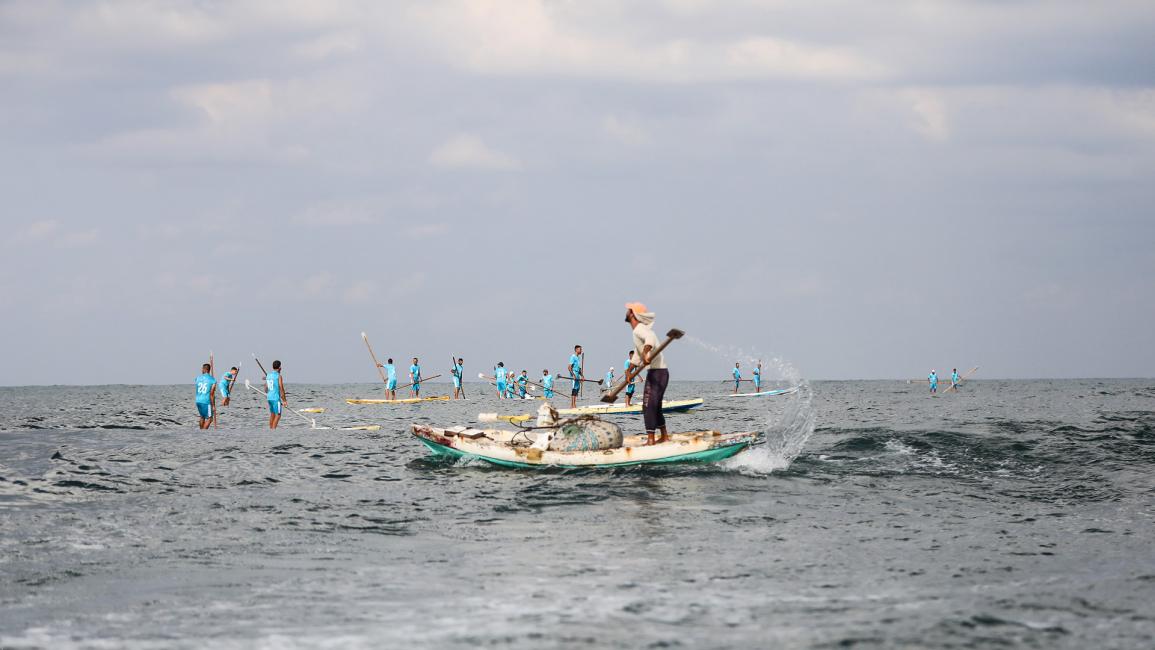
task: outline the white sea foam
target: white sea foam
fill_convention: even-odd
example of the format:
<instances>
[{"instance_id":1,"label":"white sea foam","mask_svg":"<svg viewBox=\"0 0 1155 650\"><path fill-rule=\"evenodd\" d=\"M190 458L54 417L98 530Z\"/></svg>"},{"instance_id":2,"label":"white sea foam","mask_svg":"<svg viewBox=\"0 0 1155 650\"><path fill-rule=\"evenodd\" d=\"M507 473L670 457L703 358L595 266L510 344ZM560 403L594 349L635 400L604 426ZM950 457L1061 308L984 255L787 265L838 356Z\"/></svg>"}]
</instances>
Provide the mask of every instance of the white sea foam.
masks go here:
<instances>
[{"instance_id":1,"label":"white sea foam","mask_svg":"<svg viewBox=\"0 0 1155 650\"><path fill-rule=\"evenodd\" d=\"M797 391L786 395L763 398L755 398L733 403L733 408L747 408L758 412L766 442L723 463L723 467L751 474L767 474L786 468L800 453L815 427L815 415L812 406L812 392L809 384L793 364L779 357L763 355L756 350L747 350L733 346L715 344L687 335L687 341L726 360L727 366L736 361L749 369L762 362L763 380L768 383L779 380L787 387L797 387Z\"/></svg>"}]
</instances>

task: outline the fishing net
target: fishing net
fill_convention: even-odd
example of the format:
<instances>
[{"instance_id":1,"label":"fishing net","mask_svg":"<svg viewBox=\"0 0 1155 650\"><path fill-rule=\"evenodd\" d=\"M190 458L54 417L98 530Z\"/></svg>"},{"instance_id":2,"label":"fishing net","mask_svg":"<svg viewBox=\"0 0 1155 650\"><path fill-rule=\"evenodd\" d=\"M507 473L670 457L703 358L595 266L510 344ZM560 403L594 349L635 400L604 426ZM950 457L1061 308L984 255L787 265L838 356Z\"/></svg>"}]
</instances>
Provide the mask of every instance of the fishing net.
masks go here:
<instances>
[{"instance_id":1,"label":"fishing net","mask_svg":"<svg viewBox=\"0 0 1155 650\"><path fill-rule=\"evenodd\" d=\"M552 451L592 451L621 448L623 441L623 435L621 429L615 424L607 421L594 418L582 418L565 422L557 431L550 440L548 449Z\"/></svg>"}]
</instances>

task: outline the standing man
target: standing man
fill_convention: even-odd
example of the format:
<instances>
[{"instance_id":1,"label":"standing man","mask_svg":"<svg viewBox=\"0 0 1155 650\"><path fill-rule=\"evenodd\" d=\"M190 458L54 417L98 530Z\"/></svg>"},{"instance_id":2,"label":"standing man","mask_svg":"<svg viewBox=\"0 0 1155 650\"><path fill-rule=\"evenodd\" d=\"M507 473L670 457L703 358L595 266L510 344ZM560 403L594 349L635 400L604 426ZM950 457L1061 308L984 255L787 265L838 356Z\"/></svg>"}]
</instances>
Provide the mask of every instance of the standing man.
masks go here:
<instances>
[{"instance_id":1,"label":"standing man","mask_svg":"<svg viewBox=\"0 0 1155 650\"><path fill-rule=\"evenodd\" d=\"M414 357L410 369L409 368L411 386L413 395L415 398L420 396L421 367L420 369L418 358Z\"/></svg>"},{"instance_id":2,"label":"standing man","mask_svg":"<svg viewBox=\"0 0 1155 650\"><path fill-rule=\"evenodd\" d=\"M385 365L378 364L378 366L384 369L387 374L386 387L385 385L386 395L386 399L391 400L396 400L396 388L397 384L396 369L392 358L388 358Z\"/></svg>"},{"instance_id":3,"label":"standing man","mask_svg":"<svg viewBox=\"0 0 1155 650\"><path fill-rule=\"evenodd\" d=\"M957 391L960 380L960 376L956 368L953 368L951 376L951 389L955 390ZM227 405L227 398L226 403Z\"/></svg>"},{"instance_id":4,"label":"standing man","mask_svg":"<svg viewBox=\"0 0 1155 650\"><path fill-rule=\"evenodd\" d=\"M938 377L936 372L933 368L928 378L930 386L930 394L936 394L937 392Z\"/></svg>"},{"instance_id":5,"label":"standing man","mask_svg":"<svg viewBox=\"0 0 1155 650\"><path fill-rule=\"evenodd\" d=\"M554 377L549 373L548 369L543 369L543 374L541 382L543 389L544 397L549 398L554 397L553 385L554 383Z\"/></svg>"},{"instance_id":6,"label":"standing man","mask_svg":"<svg viewBox=\"0 0 1155 650\"><path fill-rule=\"evenodd\" d=\"M636 377L635 380L631 380L630 384L626 387L625 394L625 404L627 407L632 405L632 398L635 392L636 386ZM635 364L635 350L630 350L624 365L624 375L628 378L631 369Z\"/></svg>"},{"instance_id":7,"label":"standing man","mask_svg":"<svg viewBox=\"0 0 1155 650\"><path fill-rule=\"evenodd\" d=\"M453 367L452 371L454 387L454 399L465 398L462 387L463 367L463 358L458 358Z\"/></svg>"},{"instance_id":8,"label":"standing man","mask_svg":"<svg viewBox=\"0 0 1155 650\"><path fill-rule=\"evenodd\" d=\"M521 399L525 399L526 398L528 383L528 375L527 370L523 369L517 379L518 393Z\"/></svg>"},{"instance_id":9,"label":"standing man","mask_svg":"<svg viewBox=\"0 0 1155 650\"><path fill-rule=\"evenodd\" d=\"M505 399L506 389L506 371L503 362L499 362L494 370L497 392L499 399Z\"/></svg>"},{"instance_id":10,"label":"standing man","mask_svg":"<svg viewBox=\"0 0 1155 650\"><path fill-rule=\"evenodd\" d=\"M576 408L577 399L580 389L582 377L582 361L583 349L581 345L575 345L574 352L570 357L569 364L570 375L572 379L571 398L571 408Z\"/></svg>"},{"instance_id":11,"label":"standing man","mask_svg":"<svg viewBox=\"0 0 1155 650\"><path fill-rule=\"evenodd\" d=\"M670 440L662 410L665 392L669 381L669 373L662 353L654 354L660 344L652 328L655 317L654 313L647 310L644 304L635 302L626 304L627 311L625 320L632 327L634 347L642 367L648 366L643 395L643 414L647 437L647 444L665 443ZM661 438L655 442L655 430L661 430Z\"/></svg>"},{"instance_id":12,"label":"standing man","mask_svg":"<svg viewBox=\"0 0 1155 650\"><path fill-rule=\"evenodd\" d=\"M232 367L229 372L226 372L219 384L221 394L223 398L222 407L227 407L230 403L230 398L233 385L235 382L240 370L236 367Z\"/></svg>"},{"instance_id":13,"label":"standing man","mask_svg":"<svg viewBox=\"0 0 1155 650\"><path fill-rule=\"evenodd\" d=\"M612 389L614 381L614 368L610 367L605 377L604 386L603 391L608 391Z\"/></svg>"},{"instance_id":14,"label":"standing man","mask_svg":"<svg viewBox=\"0 0 1155 650\"><path fill-rule=\"evenodd\" d=\"M754 392L756 393L761 392L761 363L759 360L757 364L753 371Z\"/></svg>"},{"instance_id":15,"label":"standing man","mask_svg":"<svg viewBox=\"0 0 1155 650\"><path fill-rule=\"evenodd\" d=\"M269 425L270 429L277 429L281 417L283 404L286 400L286 394L281 374L281 362L275 359L272 365L272 371L268 373L266 377L267 399L269 405L270 413Z\"/></svg>"},{"instance_id":16,"label":"standing man","mask_svg":"<svg viewBox=\"0 0 1155 650\"><path fill-rule=\"evenodd\" d=\"M196 405L200 418L198 427L203 430L208 429L212 422L215 410L216 380L211 373L211 365L207 363L202 365L202 374L195 379L196 394Z\"/></svg>"},{"instance_id":17,"label":"standing man","mask_svg":"<svg viewBox=\"0 0 1155 650\"><path fill-rule=\"evenodd\" d=\"M737 361L734 368L732 372L735 384L734 389L734 394L738 394L741 380L740 364Z\"/></svg>"}]
</instances>

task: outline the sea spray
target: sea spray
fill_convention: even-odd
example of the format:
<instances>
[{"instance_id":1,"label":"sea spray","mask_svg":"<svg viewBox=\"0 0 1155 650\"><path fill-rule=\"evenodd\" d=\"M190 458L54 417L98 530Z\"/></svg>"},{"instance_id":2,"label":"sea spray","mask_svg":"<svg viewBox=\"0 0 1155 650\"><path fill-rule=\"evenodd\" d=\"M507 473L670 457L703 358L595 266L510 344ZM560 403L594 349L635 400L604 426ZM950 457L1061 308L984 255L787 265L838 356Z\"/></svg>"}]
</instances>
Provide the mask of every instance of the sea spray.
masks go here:
<instances>
[{"instance_id":1,"label":"sea spray","mask_svg":"<svg viewBox=\"0 0 1155 650\"><path fill-rule=\"evenodd\" d=\"M687 334L685 340L726 360L726 365L736 361L751 369L761 361L763 382L772 381L776 378L790 387L797 387L797 391L786 395L733 401L736 408L744 407L757 412L766 442L723 463L725 467L752 474L766 474L786 468L801 452L806 442L815 429L815 415L812 406L812 389L793 364L778 357L767 357L733 346L712 344Z\"/></svg>"}]
</instances>

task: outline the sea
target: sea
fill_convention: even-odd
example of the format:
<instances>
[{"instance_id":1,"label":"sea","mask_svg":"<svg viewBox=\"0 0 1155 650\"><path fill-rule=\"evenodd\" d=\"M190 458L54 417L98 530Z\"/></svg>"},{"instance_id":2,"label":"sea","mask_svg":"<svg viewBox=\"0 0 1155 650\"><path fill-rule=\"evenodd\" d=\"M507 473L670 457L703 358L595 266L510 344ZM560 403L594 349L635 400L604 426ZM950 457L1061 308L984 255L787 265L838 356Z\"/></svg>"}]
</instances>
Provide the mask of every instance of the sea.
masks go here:
<instances>
[{"instance_id":1,"label":"sea","mask_svg":"<svg viewBox=\"0 0 1155 650\"><path fill-rule=\"evenodd\" d=\"M762 430L767 442L720 465L643 466L605 470L505 469L476 460L434 458L410 433L411 424L474 425L480 413L532 413L536 402L499 401L483 383L466 383L467 400L406 405L347 405L346 397L381 397L380 384L289 385L289 406L325 408L322 414L284 414L281 428L270 431L264 397L239 385L217 428L197 430L191 379L189 385L0 388L0 648L1153 648L1155 638L1155 380L965 381L961 390L929 395L925 381L802 381L793 395L728 398L728 383L673 381L668 398L705 398L702 408L668 416L672 430ZM640 432L640 416L614 418L629 433ZM426 394L449 394L446 384L426 384ZM380 424L377 431L341 429Z\"/></svg>"}]
</instances>

